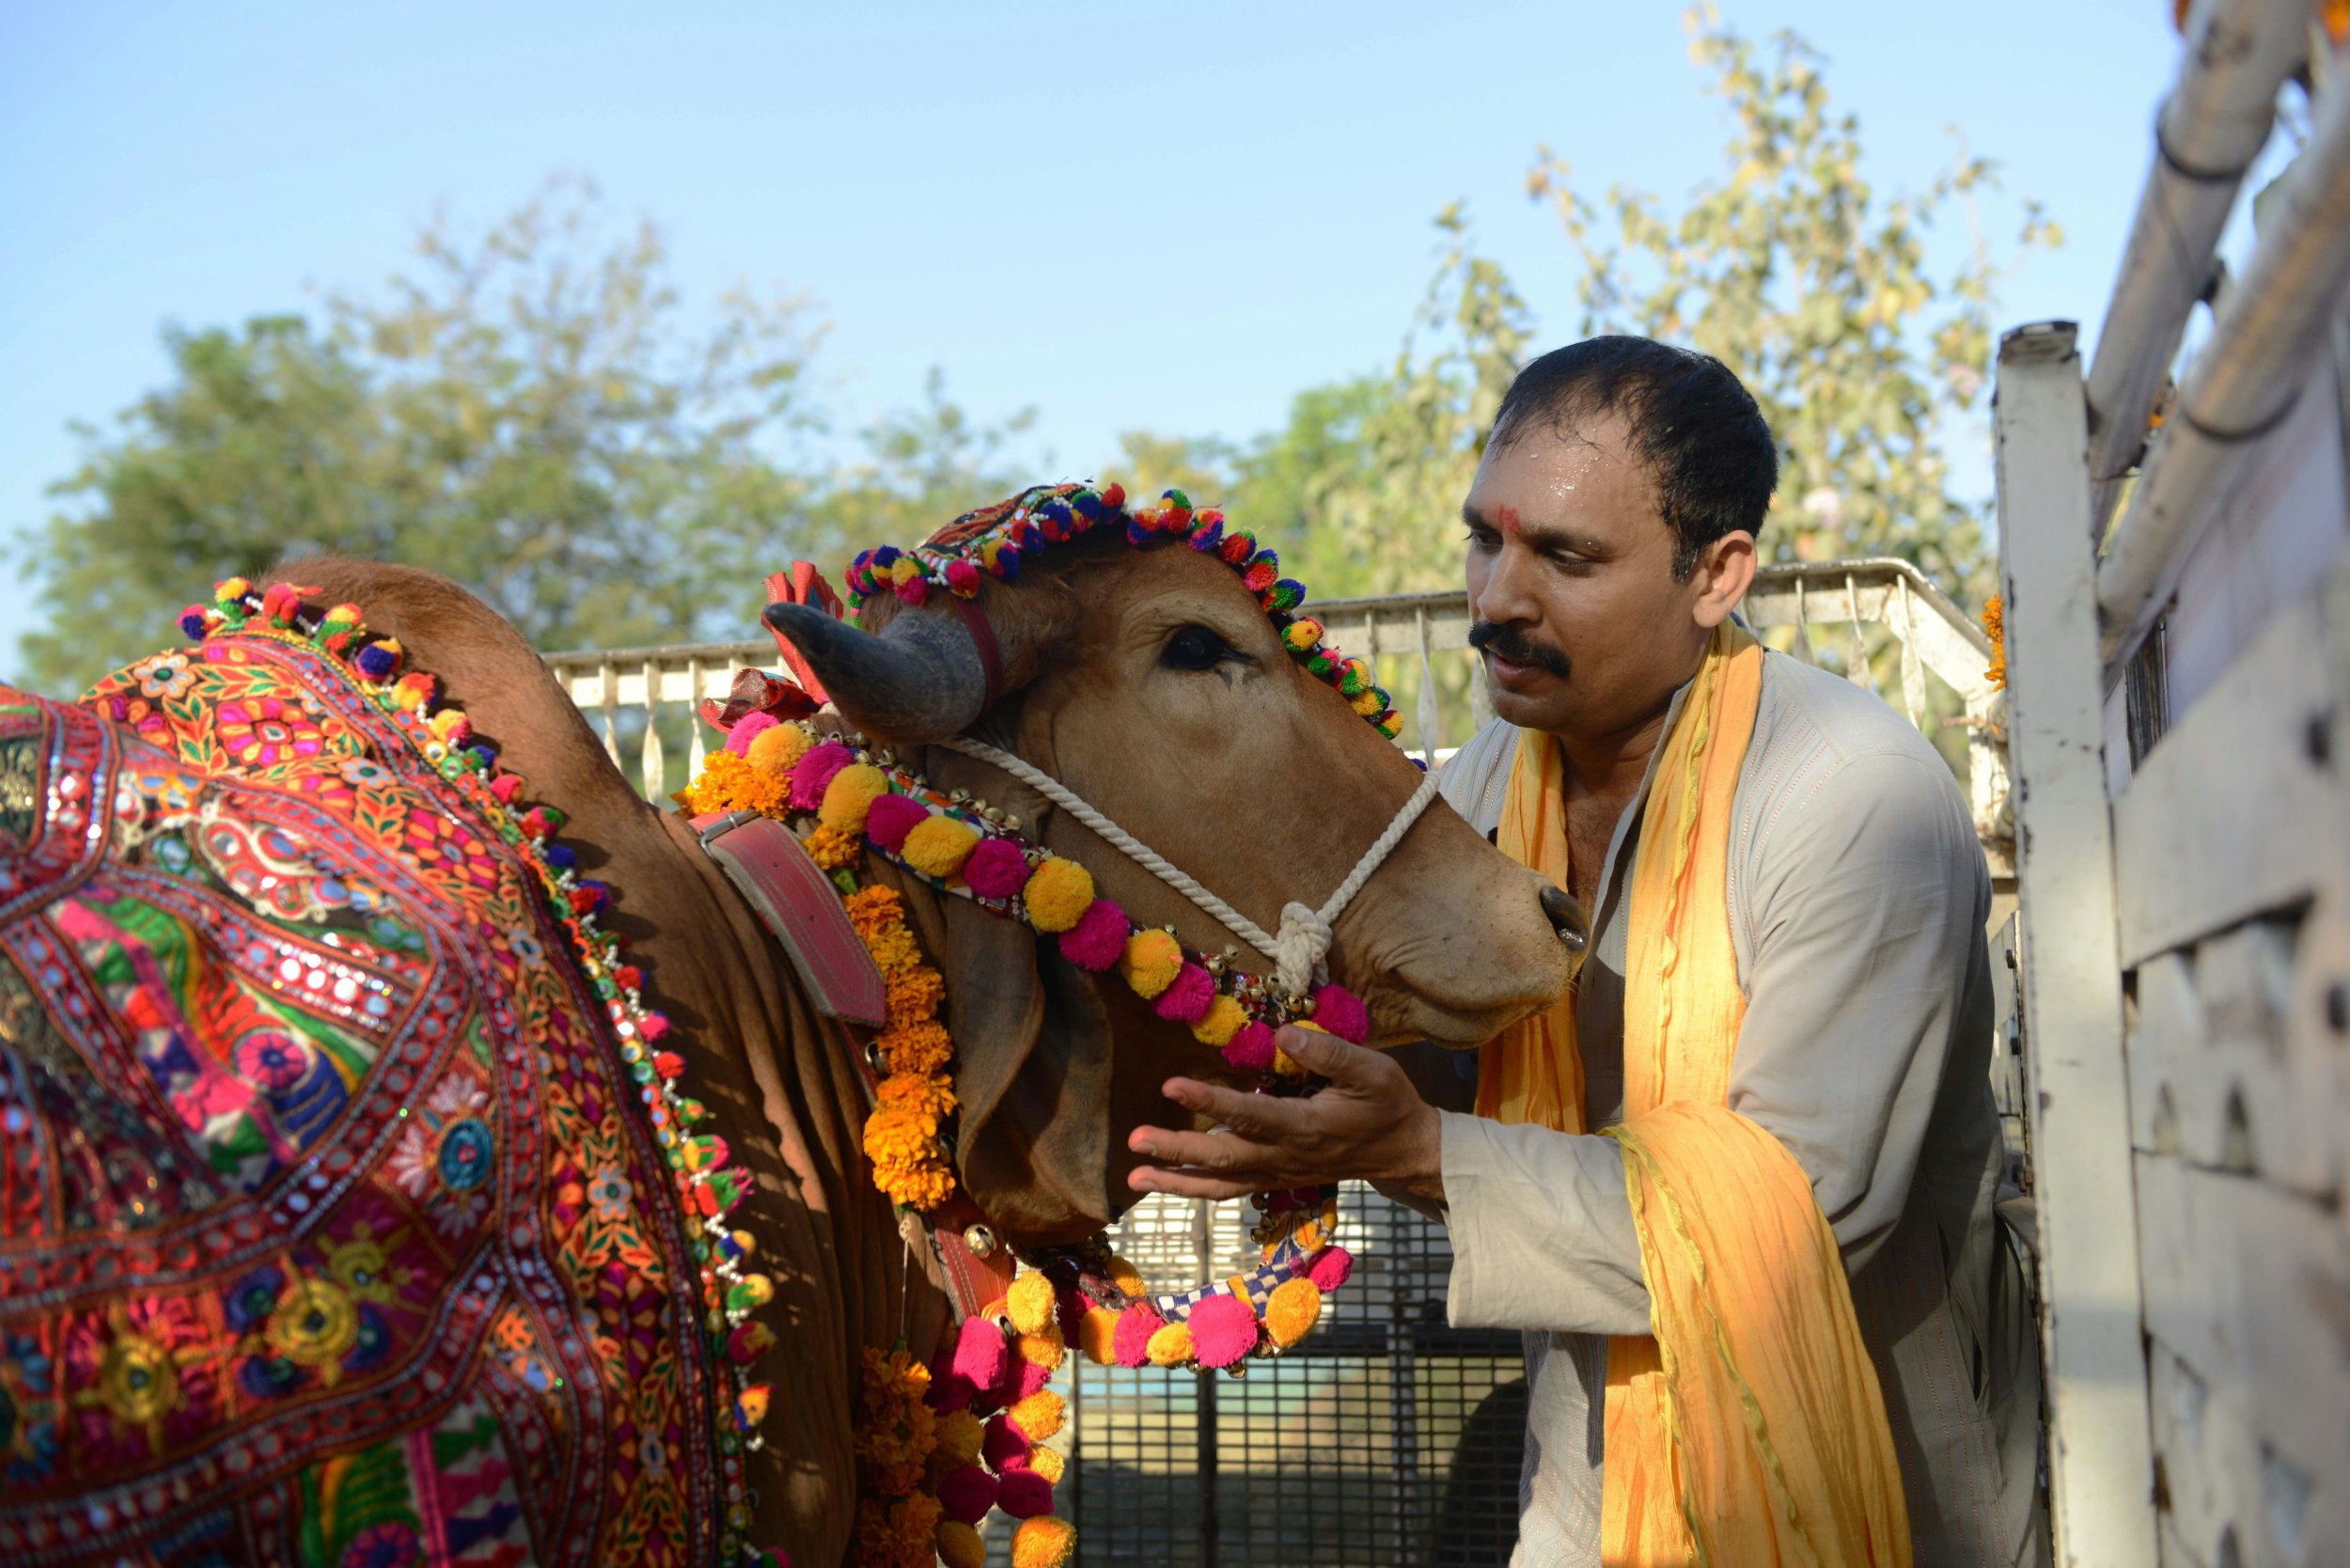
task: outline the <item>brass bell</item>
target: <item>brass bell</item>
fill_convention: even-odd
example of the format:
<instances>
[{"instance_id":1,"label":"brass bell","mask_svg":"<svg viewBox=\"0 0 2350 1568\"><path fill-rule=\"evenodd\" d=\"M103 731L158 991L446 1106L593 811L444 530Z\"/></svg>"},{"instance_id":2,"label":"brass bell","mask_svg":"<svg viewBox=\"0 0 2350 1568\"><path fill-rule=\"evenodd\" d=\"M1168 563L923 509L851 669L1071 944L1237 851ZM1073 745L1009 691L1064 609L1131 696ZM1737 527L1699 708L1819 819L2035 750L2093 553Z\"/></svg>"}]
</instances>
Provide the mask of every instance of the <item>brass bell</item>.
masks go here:
<instances>
[{"instance_id":1,"label":"brass bell","mask_svg":"<svg viewBox=\"0 0 2350 1568\"><path fill-rule=\"evenodd\" d=\"M866 1043L864 1049L864 1058L869 1069L877 1075L887 1075L889 1070L885 1057L876 1038Z\"/></svg>"},{"instance_id":2,"label":"brass bell","mask_svg":"<svg viewBox=\"0 0 2350 1568\"><path fill-rule=\"evenodd\" d=\"M963 1233L963 1243L973 1257L983 1261L993 1255L998 1244L991 1229L983 1224L975 1223L965 1228Z\"/></svg>"}]
</instances>

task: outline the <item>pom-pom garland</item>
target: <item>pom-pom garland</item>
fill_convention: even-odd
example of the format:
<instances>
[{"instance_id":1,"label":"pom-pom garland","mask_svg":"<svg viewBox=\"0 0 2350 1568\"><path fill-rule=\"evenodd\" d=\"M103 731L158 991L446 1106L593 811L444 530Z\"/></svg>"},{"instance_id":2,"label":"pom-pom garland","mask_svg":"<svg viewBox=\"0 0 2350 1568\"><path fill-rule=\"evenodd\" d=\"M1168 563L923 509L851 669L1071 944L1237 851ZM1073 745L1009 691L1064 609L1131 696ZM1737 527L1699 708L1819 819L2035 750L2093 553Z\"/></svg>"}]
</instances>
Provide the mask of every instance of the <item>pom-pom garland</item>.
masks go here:
<instances>
[{"instance_id":1,"label":"pom-pom garland","mask_svg":"<svg viewBox=\"0 0 2350 1568\"><path fill-rule=\"evenodd\" d=\"M854 556L844 577L853 612L885 594L918 606L936 589L968 601L978 596L986 579L1016 580L1023 559L1105 527L1139 549L1181 541L1230 567L1275 625L1290 656L1324 682L1339 688L1361 714L1392 740L1402 728L1387 694L1372 682L1366 665L1324 643L1322 623L1298 612L1308 593L1303 585L1280 574L1278 557L1244 531L1230 531L1220 510L1195 508L1185 492L1169 489L1153 504L1130 508L1122 486L1043 485L965 514L910 552L884 545Z\"/></svg>"},{"instance_id":2,"label":"pom-pom garland","mask_svg":"<svg viewBox=\"0 0 2350 1568\"><path fill-rule=\"evenodd\" d=\"M402 671L404 651L396 639L368 630L359 606L346 604L317 611L308 602L319 590L281 582L258 592L247 579L229 578L216 585L212 604L191 605L179 616L179 629L192 640L230 634L270 636L320 649L353 672L359 691L401 728L417 751L534 872L550 917L561 928L584 978L602 1000L622 1060L641 1086L641 1097L688 1213L689 1243L701 1269L703 1313L713 1360L729 1381L716 1406L716 1445L726 1455L763 1446L757 1430L774 1402L772 1386L754 1380L752 1367L776 1342L771 1329L751 1315L774 1297L772 1281L746 1266L756 1252L750 1236L727 1221L750 1190L721 1139L691 1132L709 1113L688 1091L682 1058L652 1048L670 1033L666 1017L648 1005L642 967L627 960L621 938L605 924L611 898L602 885L581 880L570 847L550 841L566 820L556 808L523 804L524 779L500 768L495 749L474 735L462 712L442 704L438 682L427 672ZM722 1561L746 1568L788 1568L788 1559L744 1541L751 1508L739 1463L723 1466L718 1548ZM1062 1540L1060 1562L1073 1544L1073 1532Z\"/></svg>"}]
</instances>

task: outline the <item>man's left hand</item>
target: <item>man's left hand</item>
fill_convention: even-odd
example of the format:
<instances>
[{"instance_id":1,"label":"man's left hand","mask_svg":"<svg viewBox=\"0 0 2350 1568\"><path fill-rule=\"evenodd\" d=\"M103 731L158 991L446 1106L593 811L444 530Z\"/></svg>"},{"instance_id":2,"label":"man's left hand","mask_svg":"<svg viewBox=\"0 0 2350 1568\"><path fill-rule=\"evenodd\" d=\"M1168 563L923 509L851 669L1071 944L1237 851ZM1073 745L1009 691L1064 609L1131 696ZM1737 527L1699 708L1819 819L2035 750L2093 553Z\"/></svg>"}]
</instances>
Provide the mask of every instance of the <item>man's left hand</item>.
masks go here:
<instances>
[{"instance_id":1,"label":"man's left hand","mask_svg":"<svg viewBox=\"0 0 2350 1568\"><path fill-rule=\"evenodd\" d=\"M1137 1190L1220 1200L1353 1179L1375 1182L1438 1206L1443 1200L1439 1113L1421 1099L1400 1066L1384 1053L1346 1043L1322 1031L1290 1027L1279 1032L1279 1047L1308 1071L1329 1079L1328 1086L1309 1097L1287 1097L1242 1092L1186 1078L1171 1078L1163 1089L1168 1099L1215 1123L1219 1130L1198 1134L1143 1125L1129 1135L1129 1149L1157 1163L1134 1170L1129 1184Z\"/></svg>"}]
</instances>

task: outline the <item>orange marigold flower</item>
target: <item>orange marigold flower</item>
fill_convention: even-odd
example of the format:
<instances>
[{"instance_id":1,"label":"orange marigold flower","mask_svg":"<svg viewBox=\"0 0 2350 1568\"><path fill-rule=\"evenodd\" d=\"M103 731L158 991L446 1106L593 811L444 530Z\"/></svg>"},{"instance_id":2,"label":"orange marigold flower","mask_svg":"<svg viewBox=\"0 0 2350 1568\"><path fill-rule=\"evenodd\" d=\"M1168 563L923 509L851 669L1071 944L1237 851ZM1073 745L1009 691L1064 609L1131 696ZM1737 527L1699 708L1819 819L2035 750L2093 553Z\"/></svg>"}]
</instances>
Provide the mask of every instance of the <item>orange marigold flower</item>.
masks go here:
<instances>
[{"instance_id":1,"label":"orange marigold flower","mask_svg":"<svg viewBox=\"0 0 2350 1568\"><path fill-rule=\"evenodd\" d=\"M901 923L874 933L859 933L877 966L885 976L919 965L921 955L913 936Z\"/></svg>"},{"instance_id":2,"label":"orange marigold flower","mask_svg":"<svg viewBox=\"0 0 2350 1568\"><path fill-rule=\"evenodd\" d=\"M909 1024L932 1019L944 999L945 982L937 970L924 964L885 977L885 1014L892 1024Z\"/></svg>"},{"instance_id":3,"label":"orange marigold flower","mask_svg":"<svg viewBox=\"0 0 2350 1568\"><path fill-rule=\"evenodd\" d=\"M948 1080L942 1076L917 1073L898 1073L882 1082L876 1095L878 1105L906 1109L931 1118L932 1124L955 1111L958 1103Z\"/></svg>"},{"instance_id":4,"label":"orange marigold flower","mask_svg":"<svg viewBox=\"0 0 2350 1568\"><path fill-rule=\"evenodd\" d=\"M954 1191L953 1176L942 1161L916 1166L875 1168L876 1186L897 1204L919 1211L934 1209Z\"/></svg>"},{"instance_id":5,"label":"orange marigold flower","mask_svg":"<svg viewBox=\"0 0 2350 1568\"><path fill-rule=\"evenodd\" d=\"M883 1105L870 1116L864 1130L864 1149L869 1159L876 1166L905 1166L935 1158L936 1119L920 1111L900 1106Z\"/></svg>"},{"instance_id":6,"label":"orange marigold flower","mask_svg":"<svg viewBox=\"0 0 2350 1568\"><path fill-rule=\"evenodd\" d=\"M804 843L810 856L821 869L829 870L856 864L862 854L862 841L857 834L844 831L826 825L820 825Z\"/></svg>"},{"instance_id":7,"label":"orange marigold flower","mask_svg":"<svg viewBox=\"0 0 2350 1568\"><path fill-rule=\"evenodd\" d=\"M891 1072L932 1074L943 1071L952 1059L953 1043L945 1027L932 1019L892 1026L880 1034L876 1041Z\"/></svg>"},{"instance_id":8,"label":"orange marigold flower","mask_svg":"<svg viewBox=\"0 0 2350 1568\"><path fill-rule=\"evenodd\" d=\"M861 935L901 921L902 917L902 902L895 889L876 885L862 888L843 901L844 907Z\"/></svg>"}]
</instances>

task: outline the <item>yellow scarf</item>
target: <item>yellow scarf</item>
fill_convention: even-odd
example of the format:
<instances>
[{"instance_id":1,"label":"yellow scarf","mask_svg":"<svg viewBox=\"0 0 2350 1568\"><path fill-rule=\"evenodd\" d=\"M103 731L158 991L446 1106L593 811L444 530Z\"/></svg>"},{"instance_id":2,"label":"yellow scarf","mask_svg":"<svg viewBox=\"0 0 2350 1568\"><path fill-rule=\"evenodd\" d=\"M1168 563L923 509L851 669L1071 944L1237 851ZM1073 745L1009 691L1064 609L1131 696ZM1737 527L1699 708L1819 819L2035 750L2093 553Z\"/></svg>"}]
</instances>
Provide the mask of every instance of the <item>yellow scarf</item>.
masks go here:
<instances>
[{"instance_id":1,"label":"yellow scarf","mask_svg":"<svg viewBox=\"0 0 2350 1568\"><path fill-rule=\"evenodd\" d=\"M1660 756L1642 822L1631 897L1624 1030L1625 1123L1608 1131L1621 1147L1652 1305L1652 1335L1609 1342L1601 1555L1610 1568L1692 1564L1906 1568L1911 1560L1904 1498L1877 1378L1858 1332L1838 1246L1797 1160L1769 1134L1725 1105L1744 1008L1729 928L1725 855L1735 788L1757 714L1763 652L1751 635L1727 622L1716 633ZM1583 1132L1583 1079L1571 997L1483 1047L1478 1112L1502 1120ZM1525 731L1514 757L1497 841L1513 857L1569 886L1564 761L1547 735Z\"/></svg>"}]
</instances>

